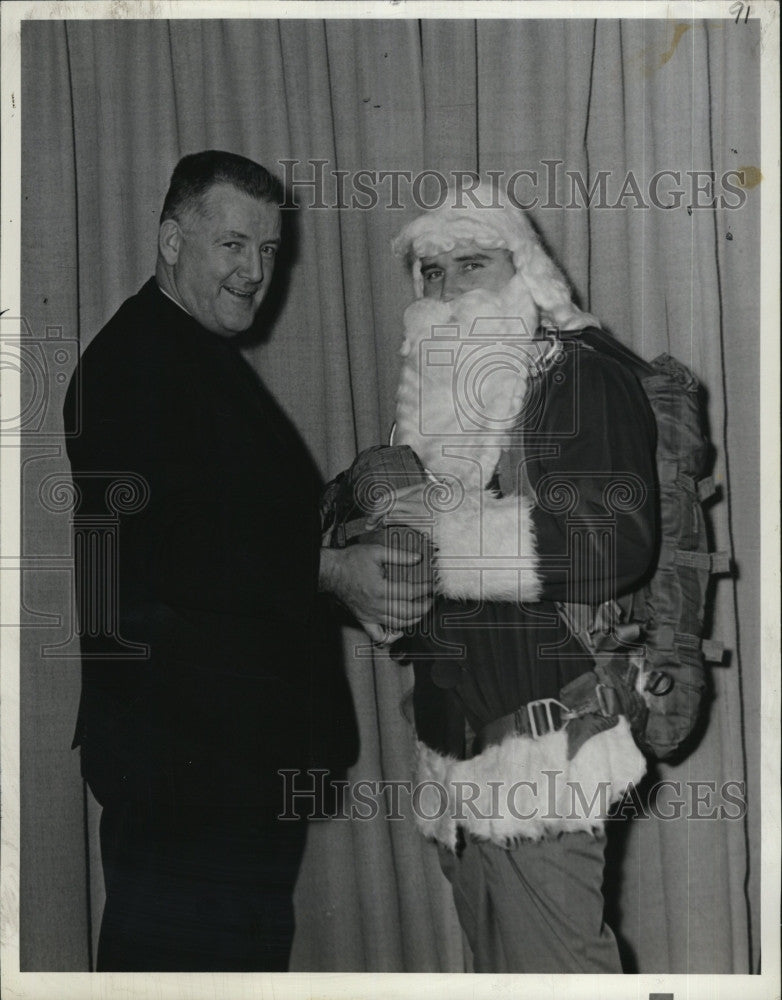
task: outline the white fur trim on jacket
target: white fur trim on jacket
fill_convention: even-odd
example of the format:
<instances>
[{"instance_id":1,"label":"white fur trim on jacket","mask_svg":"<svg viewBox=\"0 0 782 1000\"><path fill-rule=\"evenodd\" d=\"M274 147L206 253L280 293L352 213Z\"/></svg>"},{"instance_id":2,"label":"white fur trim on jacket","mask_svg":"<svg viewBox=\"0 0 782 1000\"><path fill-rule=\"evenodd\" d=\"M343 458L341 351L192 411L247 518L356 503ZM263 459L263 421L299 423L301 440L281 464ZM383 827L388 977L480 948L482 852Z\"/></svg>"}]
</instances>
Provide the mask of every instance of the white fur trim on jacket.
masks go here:
<instances>
[{"instance_id":1,"label":"white fur trim on jacket","mask_svg":"<svg viewBox=\"0 0 782 1000\"><path fill-rule=\"evenodd\" d=\"M636 784L645 772L645 760L633 740L627 720L620 716L615 726L588 739L571 760L567 759L567 731L552 732L536 739L526 735L511 735L472 759L462 760L440 754L418 741L414 804L415 824L428 839L433 839L455 852L458 826L474 838L507 847L519 839L537 840L552 834L582 831L594 832L602 829L608 808L620 799L630 785Z\"/></svg>"},{"instance_id":2,"label":"white fur trim on jacket","mask_svg":"<svg viewBox=\"0 0 782 1000\"><path fill-rule=\"evenodd\" d=\"M540 581L531 512L532 504L529 499L516 495L498 500L485 491L477 495L465 494L458 508L434 516L433 540L436 550L434 569L434 587L437 594L463 600L482 598L491 601L529 602L538 600L540 592Z\"/></svg>"}]
</instances>

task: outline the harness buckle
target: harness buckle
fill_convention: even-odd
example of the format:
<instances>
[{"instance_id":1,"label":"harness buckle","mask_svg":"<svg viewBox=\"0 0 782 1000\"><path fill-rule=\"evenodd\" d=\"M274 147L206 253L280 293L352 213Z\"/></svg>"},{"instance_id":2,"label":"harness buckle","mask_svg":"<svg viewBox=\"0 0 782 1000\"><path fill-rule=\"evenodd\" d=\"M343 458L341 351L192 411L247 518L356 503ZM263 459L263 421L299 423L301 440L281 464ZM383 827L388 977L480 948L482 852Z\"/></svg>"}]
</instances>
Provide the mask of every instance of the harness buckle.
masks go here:
<instances>
[{"instance_id":1,"label":"harness buckle","mask_svg":"<svg viewBox=\"0 0 782 1000\"><path fill-rule=\"evenodd\" d=\"M599 682L595 687L595 694L600 710L604 716L613 716L622 714L621 703L616 690L612 687Z\"/></svg>"},{"instance_id":2,"label":"harness buckle","mask_svg":"<svg viewBox=\"0 0 782 1000\"><path fill-rule=\"evenodd\" d=\"M566 705L554 698L544 698L530 702L525 706L532 737L536 739L550 732L563 729L575 714ZM553 706L557 709L558 720L554 718Z\"/></svg>"}]
</instances>

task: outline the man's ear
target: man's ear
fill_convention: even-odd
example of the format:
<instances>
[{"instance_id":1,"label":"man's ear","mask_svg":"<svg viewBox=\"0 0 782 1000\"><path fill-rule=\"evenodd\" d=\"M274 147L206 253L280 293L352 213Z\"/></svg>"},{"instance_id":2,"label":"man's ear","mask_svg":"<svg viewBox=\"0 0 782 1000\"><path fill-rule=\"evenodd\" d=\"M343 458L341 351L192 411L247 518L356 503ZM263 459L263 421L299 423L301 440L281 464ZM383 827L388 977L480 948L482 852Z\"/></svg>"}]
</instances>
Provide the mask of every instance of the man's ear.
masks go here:
<instances>
[{"instance_id":1,"label":"man's ear","mask_svg":"<svg viewBox=\"0 0 782 1000\"><path fill-rule=\"evenodd\" d=\"M165 262L170 266L174 266L177 262L181 245L182 235L179 225L174 219L166 219L160 224L158 242L159 251Z\"/></svg>"}]
</instances>

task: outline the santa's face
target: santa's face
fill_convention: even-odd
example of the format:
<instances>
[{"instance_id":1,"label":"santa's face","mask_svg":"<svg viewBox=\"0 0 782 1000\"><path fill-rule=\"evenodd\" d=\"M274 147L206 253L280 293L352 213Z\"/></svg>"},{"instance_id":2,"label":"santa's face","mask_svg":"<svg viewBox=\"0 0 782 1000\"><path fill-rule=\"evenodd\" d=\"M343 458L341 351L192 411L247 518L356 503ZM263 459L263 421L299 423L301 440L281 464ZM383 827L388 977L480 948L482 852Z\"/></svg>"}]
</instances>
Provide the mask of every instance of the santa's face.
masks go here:
<instances>
[{"instance_id":1,"label":"santa's face","mask_svg":"<svg viewBox=\"0 0 782 1000\"><path fill-rule=\"evenodd\" d=\"M511 253L505 249L485 249L474 243L463 243L448 251L421 259L421 272L423 280L423 297L448 302L470 291L481 289L491 292L497 292L504 288L515 273Z\"/></svg>"},{"instance_id":2,"label":"santa's face","mask_svg":"<svg viewBox=\"0 0 782 1000\"><path fill-rule=\"evenodd\" d=\"M395 444L408 444L432 471L444 470L442 444L456 435L460 443L471 440L481 454L470 452L469 469L461 468L457 474L464 483L477 474L480 488L490 479L506 434L514 424L522 406L529 372L538 360L543 345L531 340L537 325L538 309L521 274L515 272L497 291L478 286L447 301L431 296L420 297L407 307L404 317L405 334L401 352L404 358L397 399ZM457 249L453 257L462 256Z\"/></svg>"}]
</instances>

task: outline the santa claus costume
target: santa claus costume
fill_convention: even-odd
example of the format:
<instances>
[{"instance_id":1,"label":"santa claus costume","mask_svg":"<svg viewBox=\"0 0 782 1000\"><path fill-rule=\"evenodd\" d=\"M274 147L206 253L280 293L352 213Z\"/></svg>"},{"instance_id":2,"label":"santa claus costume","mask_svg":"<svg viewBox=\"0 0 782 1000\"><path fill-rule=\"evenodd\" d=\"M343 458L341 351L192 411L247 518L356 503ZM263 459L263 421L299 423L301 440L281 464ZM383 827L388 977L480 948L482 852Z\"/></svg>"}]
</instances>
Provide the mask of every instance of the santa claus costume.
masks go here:
<instances>
[{"instance_id":1,"label":"santa claus costume","mask_svg":"<svg viewBox=\"0 0 782 1000\"><path fill-rule=\"evenodd\" d=\"M475 972L621 973L615 937L603 920L604 825L607 811L644 772L644 760L618 707L596 693L592 661L557 612L559 601L597 606L637 586L649 571L655 556L655 425L642 388L625 366L574 338L540 337L540 327L572 331L600 324L575 306L563 275L545 252L524 213L511 205L490 207L461 203L453 198L415 220L397 237L394 250L410 264L417 299L407 308L394 443L410 445L436 480L430 491L436 596L431 614L395 649L414 663L413 703L417 753L415 819L425 836L438 842L442 867L452 884L458 914L472 950ZM425 296L421 261L460 248L509 251L515 274L498 292L478 288L445 302Z\"/></svg>"}]
</instances>

